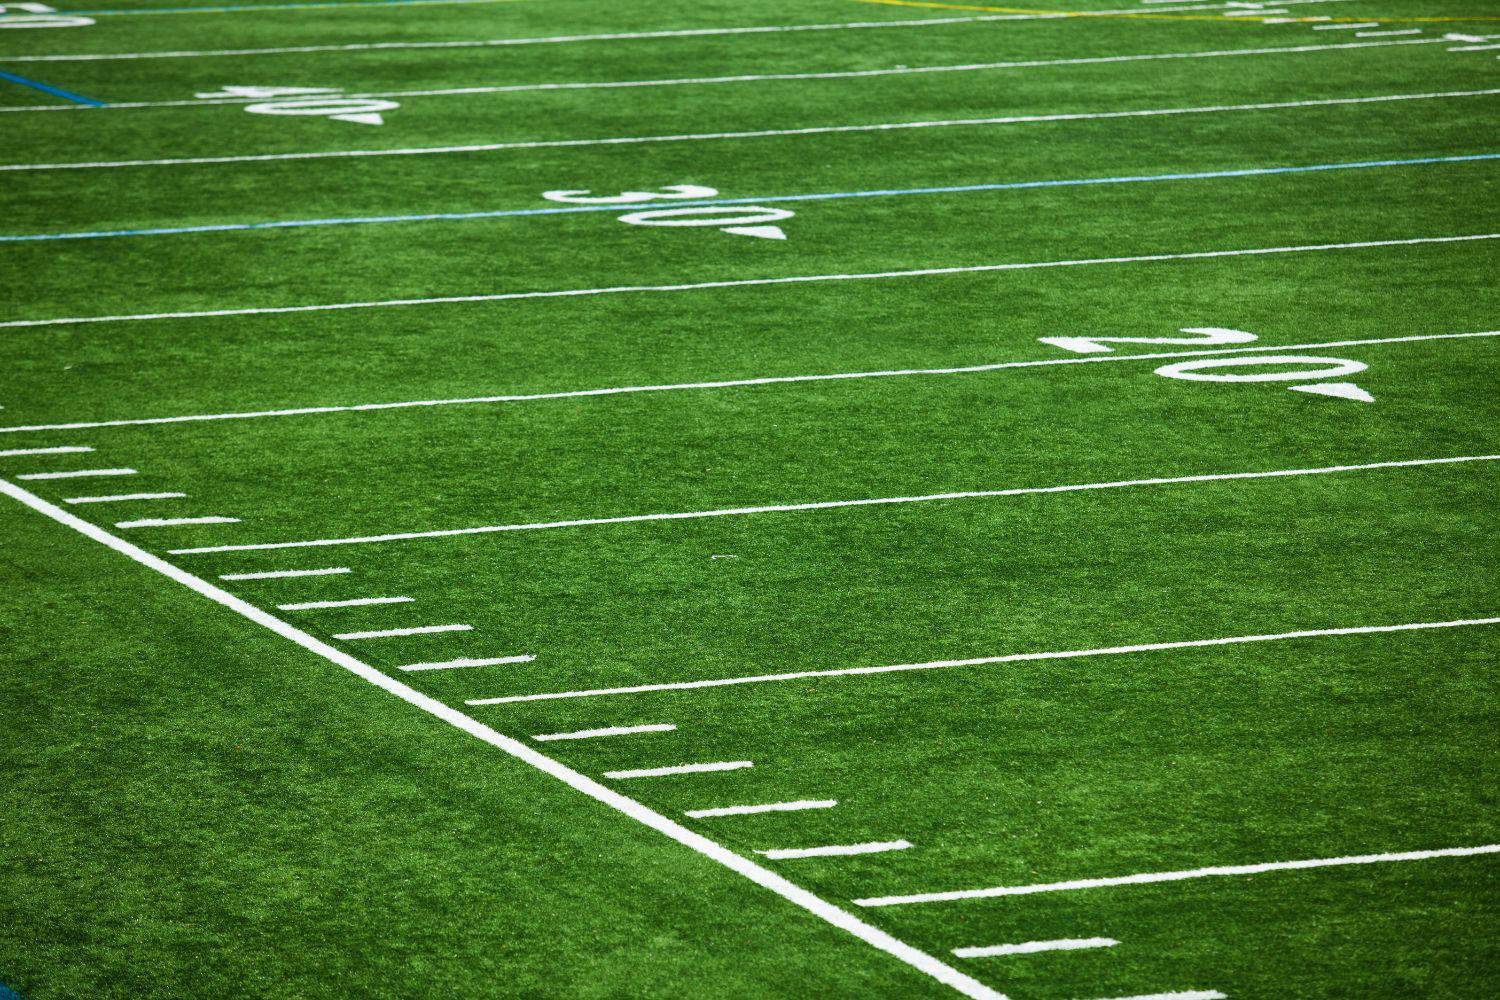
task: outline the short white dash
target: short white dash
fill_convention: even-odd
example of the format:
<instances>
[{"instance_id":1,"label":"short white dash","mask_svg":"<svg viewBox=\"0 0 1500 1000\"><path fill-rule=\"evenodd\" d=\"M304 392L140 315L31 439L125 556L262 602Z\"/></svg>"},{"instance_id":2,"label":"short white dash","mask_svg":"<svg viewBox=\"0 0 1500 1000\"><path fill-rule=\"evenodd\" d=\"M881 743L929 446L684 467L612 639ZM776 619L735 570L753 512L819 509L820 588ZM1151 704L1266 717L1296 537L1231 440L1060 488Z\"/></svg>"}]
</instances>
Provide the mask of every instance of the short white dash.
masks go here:
<instances>
[{"instance_id":1,"label":"short white dash","mask_svg":"<svg viewBox=\"0 0 1500 1000\"><path fill-rule=\"evenodd\" d=\"M413 598L405 596L394 596L390 597L376 597L313 601L278 605L278 610L289 611L294 611L320 609L408 603L413 602Z\"/></svg>"},{"instance_id":2,"label":"short white dash","mask_svg":"<svg viewBox=\"0 0 1500 1000\"><path fill-rule=\"evenodd\" d=\"M149 492L128 494L76 497L64 499L66 504L84 504L135 501L185 498L187 494L179 492Z\"/></svg>"},{"instance_id":3,"label":"short white dash","mask_svg":"<svg viewBox=\"0 0 1500 1000\"><path fill-rule=\"evenodd\" d=\"M533 661L536 656L529 654L490 658L460 658L448 661L416 663L401 666L397 669L405 671L425 671L524 663Z\"/></svg>"},{"instance_id":4,"label":"short white dash","mask_svg":"<svg viewBox=\"0 0 1500 1000\"><path fill-rule=\"evenodd\" d=\"M604 777L612 779L622 779L669 776L698 773L727 771L753 767L753 761L727 761L679 765L663 767L605 772Z\"/></svg>"},{"instance_id":5,"label":"short white dash","mask_svg":"<svg viewBox=\"0 0 1500 1000\"><path fill-rule=\"evenodd\" d=\"M533 735L534 740L544 742L549 741L572 740L635 734L673 731L678 728L672 724L648 724L644 725L590 729L570 732Z\"/></svg>"},{"instance_id":6,"label":"short white dash","mask_svg":"<svg viewBox=\"0 0 1500 1000\"><path fill-rule=\"evenodd\" d=\"M114 476L124 476L137 474L137 470L124 468L115 468L111 469L90 469L53 472L32 473L17 475L16 479L25 481Z\"/></svg>"},{"instance_id":7,"label":"short white dash","mask_svg":"<svg viewBox=\"0 0 1500 1000\"><path fill-rule=\"evenodd\" d=\"M93 451L93 447L83 446L55 446L53 447L25 448L18 449L0 450L0 457L12 457L59 454L88 453Z\"/></svg>"},{"instance_id":8,"label":"short white dash","mask_svg":"<svg viewBox=\"0 0 1500 1000\"><path fill-rule=\"evenodd\" d=\"M149 518L116 522L115 527L123 529L154 527L167 527L218 524L227 524L240 523L240 519L232 517L216 516L200 516L196 517L158 518Z\"/></svg>"},{"instance_id":9,"label":"short white dash","mask_svg":"<svg viewBox=\"0 0 1500 1000\"><path fill-rule=\"evenodd\" d=\"M351 568L345 567L332 567L328 568L284 570L223 574L218 579L229 581L292 578L346 574L352 572Z\"/></svg>"},{"instance_id":10,"label":"short white dash","mask_svg":"<svg viewBox=\"0 0 1500 1000\"><path fill-rule=\"evenodd\" d=\"M354 632L335 634L334 638L341 640L348 640L389 637L393 637L472 630L473 626L466 624L450 624Z\"/></svg>"},{"instance_id":11,"label":"short white dash","mask_svg":"<svg viewBox=\"0 0 1500 1000\"><path fill-rule=\"evenodd\" d=\"M955 948L952 953L957 957L970 958L1008 956L1053 951L1076 950L1110 947L1120 944L1117 940L1105 937L1094 938L1041 940L1012 944Z\"/></svg>"},{"instance_id":12,"label":"short white dash","mask_svg":"<svg viewBox=\"0 0 1500 1000\"><path fill-rule=\"evenodd\" d=\"M1324 25L1318 25L1314 26L1313 30L1348 30L1377 27L1380 26L1378 22L1365 22L1361 23L1332 24Z\"/></svg>"},{"instance_id":13,"label":"short white dash","mask_svg":"<svg viewBox=\"0 0 1500 1000\"><path fill-rule=\"evenodd\" d=\"M837 800L800 800L794 801L709 808L685 811L684 815L693 818L703 818L745 815L776 812L784 812L831 808L837 805Z\"/></svg>"},{"instance_id":14,"label":"short white dash","mask_svg":"<svg viewBox=\"0 0 1500 1000\"><path fill-rule=\"evenodd\" d=\"M1384 37L1420 34L1423 29L1402 29L1400 30L1368 31L1357 32L1354 37Z\"/></svg>"},{"instance_id":15,"label":"short white dash","mask_svg":"<svg viewBox=\"0 0 1500 1000\"><path fill-rule=\"evenodd\" d=\"M755 852L772 860L791 859L814 857L859 855L894 851L908 849L914 845L905 840L890 841L802 848L759 850Z\"/></svg>"}]
</instances>

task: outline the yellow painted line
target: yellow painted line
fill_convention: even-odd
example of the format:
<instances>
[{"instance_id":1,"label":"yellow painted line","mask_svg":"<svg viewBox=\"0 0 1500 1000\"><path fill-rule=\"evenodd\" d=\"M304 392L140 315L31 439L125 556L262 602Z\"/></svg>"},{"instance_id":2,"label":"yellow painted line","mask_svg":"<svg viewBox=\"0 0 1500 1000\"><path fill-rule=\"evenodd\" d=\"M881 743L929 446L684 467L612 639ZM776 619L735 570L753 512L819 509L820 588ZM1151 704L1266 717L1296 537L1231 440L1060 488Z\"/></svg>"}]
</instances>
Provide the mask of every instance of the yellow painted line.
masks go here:
<instances>
[{"instance_id":1,"label":"yellow painted line","mask_svg":"<svg viewBox=\"0 0 1500 1000\"><path fill-rule=\"evenodd\" d=\"M1048 15L1061 18L1078 17L1095 17L1136 20L1207 21L1224 24L1260 24L1259 20L1252 16L1229 18L1217 15L1155 13L1146 11L1138 12L1102 12L1051 10L949 3L932 0L854 0L856 2L896 6L996 13ZM1284 17L1277 15L1278 23L1352 23L1375 22L1380 24L1399 23L1428 23L1493 22L1500 21L1500 16L1422 17L1389 17L1374 15L1363 17Z\"/></svg>"}]
</instances>

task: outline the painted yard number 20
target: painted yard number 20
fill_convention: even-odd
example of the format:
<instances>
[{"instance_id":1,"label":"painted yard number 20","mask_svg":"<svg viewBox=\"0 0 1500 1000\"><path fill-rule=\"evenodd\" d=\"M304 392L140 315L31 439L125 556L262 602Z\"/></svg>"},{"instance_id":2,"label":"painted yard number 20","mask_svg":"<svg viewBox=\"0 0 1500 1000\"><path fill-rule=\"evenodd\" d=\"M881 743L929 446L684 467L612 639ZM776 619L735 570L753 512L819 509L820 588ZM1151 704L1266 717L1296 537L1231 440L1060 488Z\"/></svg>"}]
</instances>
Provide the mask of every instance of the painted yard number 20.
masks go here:
<instances>
[{"instance_id":1,"label":"painted yard number 20","mask_svg":"<svg viewBox=\"0 0 1500 1000\"><path fill-rule=\"evenodd\" d=\"M1368 365L1354 360L1296 354L1191 359L1164 365L1155 370L1156 374L1173 379L1214 382L1299 382L1286 387L1290 390L1361 402L1374 402L1373 396L1353 382L1342 380L1367 369ZM1081 354L1112 352L1108 344L1188 345L1202 347L1249 343L1258 339L1254 333L1222 328L1183 328L1180 332L1191 336L1181 337L1043 337L1040 342Z\"/></svg>"},{"instance_id":2,"label":"painted yard number 20","mask_svg":"<svg viewBox=\"0 0 1500 1000\"><path fill-rule=\"evenodd\" d=\"M618 217L620 221L631 225L669 227L713 227L729 234L784 241L787 235L777 223L793 217L793 211L757 205L709 206L633 210ZM717 197L718 189L699 185L669 185L658 192L627 191L617 195L599 196L584 190L554 190L543 192L543 199L566 204L612 206L635 206L651 201L695 200Z\"/></svg>"}]
</instances>

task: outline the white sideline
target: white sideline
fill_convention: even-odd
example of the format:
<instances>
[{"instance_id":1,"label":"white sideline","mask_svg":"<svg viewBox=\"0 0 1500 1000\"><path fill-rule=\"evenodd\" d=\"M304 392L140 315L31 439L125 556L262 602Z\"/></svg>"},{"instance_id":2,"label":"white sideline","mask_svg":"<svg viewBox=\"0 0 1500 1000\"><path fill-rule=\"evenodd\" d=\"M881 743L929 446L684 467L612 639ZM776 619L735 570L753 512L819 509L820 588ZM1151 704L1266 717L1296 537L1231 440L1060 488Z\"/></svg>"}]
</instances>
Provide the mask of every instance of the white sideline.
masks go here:
<instances>
[{"instance_id":1,"label":"white sideline","mask_svg":"<svg viewBox=\"0 0 1500 1000\"><path fill-rule=\"evenodd\" d=\"M328 568L287 570L235 573L220 574L218 579L230 581L294 578L318 576L347 574L353 571L347 567L332 567Z\"/></svg>"},{"instance_id":2,"label":"white sideline","mask_svg":"<svg viewBox=\"0 0 1500 1000\"><path fill-rule=\"evenodd\" d=\"M90 446L55 446L53 447L43 447L0 450L0 458L43 455L78 453L89 453L95 450Z\"/></svg>"},{"instance_id":3,"label":"white sideline","mask_svg":"<svg viewBox=\"0 0 1500 1000\"><path fill-rule=\"evenodd\" d=\"M48 163L18 163L0 165L0 172L39 171L217 164L319 159L458 154L546 148L567 148L673 142L705 141L895 131L900 130L1141 118L1182 115L1295 109L1500 95L1500 88L1485 89L1226 105L1049 114L805 127L798 128L576 139L538 140L422 147L318 151L105 161L72 161Z\"/></svg>"},{"instance_id":4,"label":"white sideline","mask_svg":"<svg viewBox=\"0 0 1500 1000\"><path fill-rule=\"evenodd\" d=\"M395 637L464 631L471 631L473 626L464 624L441 625L425 626L363 631L335 634L334 638L341 640L351 640L373 638Z\"/></svg>"},{"instance_id":5,"label":"white sideline","mask_svg":"<svg viewBox=\"0 0 1500 1000\"><path fill-rule=\"evenodd\" d=\"M199 525L240 523L240 519L232 517L218 516L197 516L195 517L149 518L116 522L115 527L121 529L130 529L152 527L170 527Z\"/></svg>"},{"instance_id":6,"label":"white sideline","mask_svg":"<svg viewBox=\"0 0 1500 1000\"><path fill-rule=\"evenodd\" d=\"M375 597L332 600L321 600L277 605L278 610L287 611L294 611L408 603L414 602L414 598L407 596L392 596L388 597Z\"/></svg>"},{"instance_id":7,"label":"white sideline","mask_svg":"<svg viewBox=\"0 0 1500 1000\"><path fill-rule=\"evenodd\" d=\"M689 764L640 769L617 770L605 772L603 776L612 779L628 779L729 771L753 767L753 761L727 761Z\"/></svg>"},{"instance_id":8,"label":"white sideline","mask_svg":"<svg viewBox=\"0 0 1500 1000\"><path fill-rule=\"evenodd\" d=\"M799 859L813 857L851 856L910 849L913 845L904 839L884 842L872 842L842 845L832 845L804 848L758 850L754 852L772 860Z\"/></svg>"},{"instance_id":9,"label":"white sideline","mask_svg":"<svg viewBox=\"0 0 1500 1000\"><path fill-rule=\"evenodd\" d=\"M808 912L974 1000L1007 1000L1003 994L827 901L752 860L742 856L520 742L503 735L463 713L429 697L278 618L120 538L77 517L6 480L0 479L0 491L35 511L135 561L397 697L411 705L463 731L742 876Z\"/></svg>"},{"instance_id":10,"label":"white sideline","mask_svg":"<svg viewBox=\"0 0 1500 1000\"><path fill-rule=\"evenodd\" d=\"M591 729L560 733L540 734L534 735L532 739L539 742L566 741L623 735L674 731L678 728L673 724L648 724L642 725Z\"/></svg>"},{"instance_id":11,"label":"white sideline","mask_svg":"<svg viewBox=\"0 0 1500 1000\"><path fill-rule=\"evenodd\" d=\"M398 669L409 672L420 671L441 670L499 665L526 663L535 660L535 655L526 654L491 658L461 658L448 661L417 663L399 666Z\"/></svg>"},{"instance_id":12,"label":"white sideline","mask_svg":"<svg viewBox=\"0 0 1500 1000\"><path fill-rule=\"evenodd\" d=\"M985 946L955 948L952 952L956 957L965 958L996 957L1065 950L1077 950L1117 946L1120 942L1115 939L1104 937L1092 937L1094 938L1041 940L1020 943Z\"/></svg>"},{"instance_id":13,"label":"white sideline","mask_svg":"<svg viewBox=\"0 0 1500 1000\"><path fill-rule=\"evenodd\" d=\"M94 496L86 496L67 498L62 502L72 505L150 500L186 498L187 494L179 492L149 492L141 493Z\"/></svg>"},{"instance_id":14,"label":"white sideline","mask_svg":"<svg viewBox=\"0 0 1500 1000\"><path fill-rule=\"evenodd\" d=\"M866 675L984 665L1125 654L1335 636L1378 634L1447 628L1500 624L1500 616L1449 621L1303 630L1278 633L1152 643L1089 649L1011 654L991 657L934 661L921 663L789 672L776 674L640 685L626 687L506 696L469 700L468 705L482 705L705 688L828 677Z\"/></svg>"},{"instance_id":15,"label":"white sideline","mask_svg":"<svg viewBox=\"0 0 1500 1000\"><path fill-rule=\"evenodd\" d=\"M1500 843L1480 846L1375 854L1230 866L1219 866L1177 871L1146 873L1115 877L1086 879L1049 883L854 899L854 904L863 907L876 907L1020 895L1126 885L1144 884L1223 876L1248 876L1267 872L1473 856L1500 853Z\"/></svg>"},{"instance_id":16,"label":"white sideline","mask_svg":"<svg viewBox=\"0 0 1500 1000\"><path fill-rule=\"evenodd\" d=\"M233 544L172 549L169 554L180 555L377 543L510 532L777 513L1060 493L1206 482L1291 477L1500 460L1500 454L1404 460L1307 468L1189 475L1048 486L966 491L924 495L782 504L675 513L660 513L501 525L282 542Z\"/></svg>"},{"instance_id":17,"label":"white sideline","mask_svg":"<svg viewBox=\"0 0 1500 1000\"><path fill-rule=\"evenodd\" d=\"M731 75L615 81L580 81L476 86L415 90L363 91L337 95L349 99L382 99L582 90L601 90L768 82L830 80L1104 64L1282 54L1296 54L1446 42L1441 37L1384 42L1353 42L1256 48L1132 54L885 68L858 70L735 74ZM107 110L180 108L246 105L266 100L263 96L152 101L108 102ZM0 107L0 113L87 111L93 107L74 103L53 105L27 105ZM1420 28L1407 31L1369 34L1419 34Z\"/></svg>"},{"instance_id":18,"label":"white sideline","mask_svg":"<svg viewBox=\"0 0 1500 1000\"><path fill-rule=\"evenodd\" d=\"M1494 337L1500 336L1500 331L1472 332L1355 339L1295 344L1246 346L1128 354L1102 354L980 364L954 367L897 369L823 374L755 377L670 384L642 385L472 397L310 407L20 426L0 426L0 433L72 430L309 415L465 405L476 405L675 391L702 390L800 383L933 375L974 374L1010 369L1155 360L1217 355L1291 351Z\"/></svg>"},{"instance_id":19,"label":"white sideline","mask_svg":"<svg viewBox=\"0 0 1500 1000\"><path fill-rule=\"evenodd\" d=\"M1483 241L1500 238L1500 233L1473 234L1208 251L1201 251L912 269L906 270L739 279L663 285L642 285L504 293L486 293L469 295L292 306L232 308L228 309L2 321L0 329L112 322L299 313L425 305L577 297L626 293L694 291L714 289L998 272L1109 264L1128 264L1254 256Z\"/></svg>"},{"instance_id":20,"label":"white sideline","mask_svg":"<svg viewBox=\"0 0 1500 1000\"><path fill-rule=\"evenodd\" d=\"M746 815L765 813L799 811L814 809L834 808L837 804L837 800L800 800L795 801L708 808L684 811L684 815L693 818L705 818Z\"/></svg>"},{"instance_id":21,"label":"white sideline","mask_svg":"<svg viewBox=\"0 0 1500 1000\"><path fill-rule=\"evenodd\" d=\"M644 40L652 39L818 31L924 27L972 23L1063 19L1072 17L1109 16L1139 12L1131 9L1093 11L962 16L816 24L705 28L472 40L357 43L209 50L187 50L93 54L25 55L6 57L6 62L94 61L161 58L192 58L419 49L481 48L503 46ZM1222 9L1226 4L1211 3L1182 5L1156 10L1151 13Z\"/></svg>"}]
</instances>

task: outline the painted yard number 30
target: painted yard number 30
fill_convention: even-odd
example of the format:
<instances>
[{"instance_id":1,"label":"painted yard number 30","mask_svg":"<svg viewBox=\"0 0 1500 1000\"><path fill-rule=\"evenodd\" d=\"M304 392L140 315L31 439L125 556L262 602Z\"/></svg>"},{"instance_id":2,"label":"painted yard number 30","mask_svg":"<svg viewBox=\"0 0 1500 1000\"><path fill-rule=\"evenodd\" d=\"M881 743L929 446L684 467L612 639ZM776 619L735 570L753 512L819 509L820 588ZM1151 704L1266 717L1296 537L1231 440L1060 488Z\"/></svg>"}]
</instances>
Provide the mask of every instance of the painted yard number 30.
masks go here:
<instances>
[{"instance_id":1,"label":"painted yard number 30","mask_svg":"<svg viewBox=\"0 0 1500 1000\"><path fill-rule=\"evenodd\" d=\"M1218 382L1304 382L1286 387L1290 390L1362 402L1374 402L1373 396L1353 382L1337 381L1366 370L1367 364L1347 359L1293 354L1263 355L1241 357L1201 358L1166 364L1154 370L1158 375L1179 380ZM1043 337L1040 342L1081 354L1112 352L1113 348L1105 345L1115 343L1162 345L1188 345L1200 347L1248 343L1258 339L1254 333L1221 328L1183 328L1180 332L1188 337Z\"/></svg>"}]
</instances>

